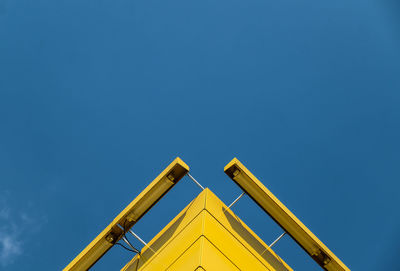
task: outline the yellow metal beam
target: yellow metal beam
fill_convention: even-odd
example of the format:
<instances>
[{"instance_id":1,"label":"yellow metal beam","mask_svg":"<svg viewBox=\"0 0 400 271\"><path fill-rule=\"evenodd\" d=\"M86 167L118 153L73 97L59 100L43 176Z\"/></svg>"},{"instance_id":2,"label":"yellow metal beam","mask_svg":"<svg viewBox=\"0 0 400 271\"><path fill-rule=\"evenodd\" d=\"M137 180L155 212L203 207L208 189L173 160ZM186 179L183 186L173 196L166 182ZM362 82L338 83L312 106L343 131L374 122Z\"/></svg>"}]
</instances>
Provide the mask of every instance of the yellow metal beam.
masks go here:
<instances>
[{"instance_id":1,"label":"yellow metal beam","mask_svg":"<svg viewBox=\"0 0 400 271\"><path fill-rule=\"evenodd\" d=\"M117 242L123 237L123 231L118 225L124 227L127 232L146 212L150 210L153 205L164 195L189 171L189 167L178 157L141 192L103 231L72 261L64 269L64 271L78 271L87 270L92 266Z\"/></svg>"},{"instance_id":2,"label":"yellow metal beam","mask_svg":"<svg viewBox=\"0 0 400 271\"><path fill-rule=\"evenodd\" d=\"M323 269L330 271L338 271L351 270L343 264L317 237L283 204L238 160L235 158L224 167L224 172L235 182L269 215L299 244Z\"/></svg>"}]
</instances>

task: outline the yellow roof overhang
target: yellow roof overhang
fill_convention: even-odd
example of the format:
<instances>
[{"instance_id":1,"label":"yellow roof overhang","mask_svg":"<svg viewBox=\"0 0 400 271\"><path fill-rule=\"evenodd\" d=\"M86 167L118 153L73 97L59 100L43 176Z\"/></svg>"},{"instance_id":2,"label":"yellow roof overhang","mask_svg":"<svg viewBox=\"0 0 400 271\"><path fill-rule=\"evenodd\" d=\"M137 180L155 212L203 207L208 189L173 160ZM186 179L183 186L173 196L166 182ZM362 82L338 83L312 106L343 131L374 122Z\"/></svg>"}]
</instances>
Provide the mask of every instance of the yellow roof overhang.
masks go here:
<instances>
[{"instance_id":1,"label":"yellow roof overhang","mask_svg":"<svg viewBox=\"0 0 400 271\"><path fill-rule=\"evenodd\" d=\"M237 184L269 215L325 270L332 271L340 271L349 270L340 259L335 256L302 222L281 202L237 159L235 158L224 167L224 172Z\"/></svg>"},{"instance_id":2,"label":"yellow roof overhang","mask_svg":"<svg viewBox=\"0 0 400 271\"><path fill-rule=\"evenodd\" d=\"M189 170L189 167L178 157L141 192L103 231L77 256L64 268L64 271L87 270L97 262L123 235L123 231L120 226L124 227L125 231L128 231L139 219L172 188Z\"/></svg>"}]
</instances>

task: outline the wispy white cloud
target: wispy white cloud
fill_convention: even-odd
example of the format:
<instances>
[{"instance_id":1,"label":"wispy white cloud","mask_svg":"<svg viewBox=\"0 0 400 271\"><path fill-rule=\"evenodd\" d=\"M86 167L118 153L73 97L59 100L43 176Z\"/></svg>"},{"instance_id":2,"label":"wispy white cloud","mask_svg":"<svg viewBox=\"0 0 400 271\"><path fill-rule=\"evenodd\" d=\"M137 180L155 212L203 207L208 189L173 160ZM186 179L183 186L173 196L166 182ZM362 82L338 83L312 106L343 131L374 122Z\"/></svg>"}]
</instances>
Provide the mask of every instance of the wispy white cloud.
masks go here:
<instances>
[{"instance_id":1,"label":"wispy white cloud","mask_svg":"<svg viewBox=\"0 0 400 271\"><path fill-rule=\"evenodd\" d=\"M0 263L3 267L9 264L14 261L16 257L20 255L22 252L21 246L21 242L16 234L8 232L0 231Z\"/></svg>"},{"instance_id":2,"label":"wispy white cloud","mask_svg":"<svg viewBox=\"0 0 400 271\"><path fill-rule=\"evenodd\" d=\"M4 267L12 263L20 256L24 253L23 246L24 248L24 240L26 240L27 235L34 233L40 230L42 223L37 223L35 217L19 210L16 206L13 206L10 195L9 193L2 193L0 196L0 266ZM21 233L24 233L24 238L22 238Z\"/></svg>"},{"instance_id":3,"label":"wispy white cloud","mask_svg":"<svg viewBox=\"0 0 400 271\"><path fill-rule=\"evenodd\" d=\"M6 201L3 196L0 201L0 259L0 263L3 267L8 264L12 262L17 256L21 254L22 250L21 249L21 243L19 239L17 234L15 222L11 219L9 207L6 206Z\"/></svg>"}]
</instances>

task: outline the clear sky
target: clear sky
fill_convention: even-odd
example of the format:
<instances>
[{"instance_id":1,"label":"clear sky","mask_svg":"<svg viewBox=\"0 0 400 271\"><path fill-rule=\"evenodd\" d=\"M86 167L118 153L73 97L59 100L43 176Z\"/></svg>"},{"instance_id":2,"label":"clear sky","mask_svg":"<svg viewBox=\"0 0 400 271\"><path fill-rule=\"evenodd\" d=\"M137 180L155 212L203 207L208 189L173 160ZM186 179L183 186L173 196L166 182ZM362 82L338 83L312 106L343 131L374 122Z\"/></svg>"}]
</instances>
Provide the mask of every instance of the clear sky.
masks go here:
<instances>
[{"instance_id":1,"label":"clear sky","mask_svg":"<svg viewBox=\"0 0 400 271\"><path fill-rule=\"evenodd\" d=\"M218 195L225 203L229 203L241 192L223 172L223 166L236 156L352 270L400 270L397 253L400 249L400 183L400 3L396 0L315 1L225 0L58 0L0 0L0 270L61 270L166 166L178 155L191 167L192 175ZM134 229L143 239L149 240L201 191L185 177ZM233 209L267 244L273 241L282 231L248 198L243 198ZM296 270L321 270L288 236L274 247L282 258ZM93 270L118 270L134 255L115 246Z\"/></svg>"}]
</instances>

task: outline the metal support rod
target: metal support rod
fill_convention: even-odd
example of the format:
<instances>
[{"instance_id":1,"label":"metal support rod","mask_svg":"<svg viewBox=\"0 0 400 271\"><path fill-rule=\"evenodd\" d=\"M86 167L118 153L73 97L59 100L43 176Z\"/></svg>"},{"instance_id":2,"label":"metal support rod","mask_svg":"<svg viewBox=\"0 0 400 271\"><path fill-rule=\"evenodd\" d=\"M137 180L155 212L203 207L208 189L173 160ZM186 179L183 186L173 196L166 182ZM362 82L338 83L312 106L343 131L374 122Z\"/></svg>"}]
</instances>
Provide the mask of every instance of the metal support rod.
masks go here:
<instances>
[{"instance_id":1,"label":"metal support rod","mask_svg":"<svg viewBox=\"0 0 400 271\"><path fill-rule=\"evenodd\" d=\"M276 244L286 233L285 231L284 233L283 233L273 242L269 245L269 249L270 248Z\"/></svg>"},{"instance_id":2,"label":"metal support rod","mask_svg":"<svg viewBox=\"0 0 400 271\"><path fill-rule=\"evenodd\" d=\"M233 205L237 203L237 201L238 201L247 193L243 192L228 206L228 209L230 209Z\"/></svg>"},{"instance_id":3,"label":"metal support rod","mask_svg":"<svg viewBox=\"0 0 400 271\"><path fill-rule=\"evenodd\" d=\"M145 246L147 246L147 243L142 240L139 236L130 229L129 228L129 232L139 241Z\"/></svg>"},{"instance_id":4,"label":"metal support rod","mask_svg":"<svg viewBox=\"0 0 400 271\"><path fill-rule=\"evenodd\" d=\"M144 241L135 233L130 229L129 228L129 232L139 241L146 247L147 247L152 251L154 252L154 250Z\"/></svg>"},{"instance_id":5,"label":"metal support rod","mask_svg":"<svg viewBox=\"0 0 400 271\"><path fill-rule=\"evenodd\" d=\"M194 182L203 190L204 190L204 188L198 181L193 178L193 176L192 176L188 173L187 172L188 177Z\"/></svg>"}]
</instances>

